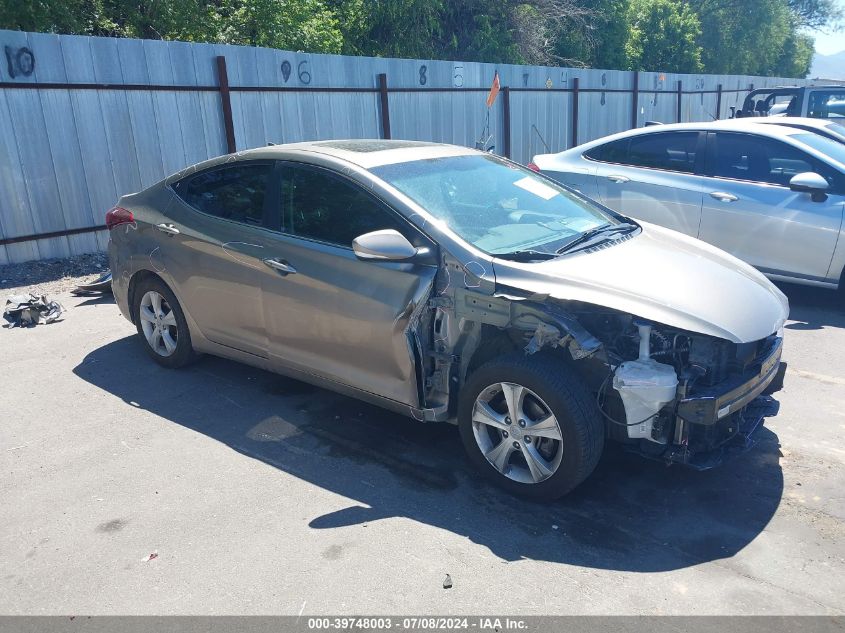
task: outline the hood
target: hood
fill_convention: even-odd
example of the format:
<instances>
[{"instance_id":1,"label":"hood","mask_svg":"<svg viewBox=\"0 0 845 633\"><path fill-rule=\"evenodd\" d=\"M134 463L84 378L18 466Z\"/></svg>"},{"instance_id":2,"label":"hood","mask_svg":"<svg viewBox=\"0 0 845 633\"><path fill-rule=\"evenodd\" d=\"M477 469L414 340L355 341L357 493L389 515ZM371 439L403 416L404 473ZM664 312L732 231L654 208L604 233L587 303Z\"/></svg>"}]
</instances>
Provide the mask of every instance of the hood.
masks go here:
<instances>
[{"instance_id":1,"label":"hood","mask_svg":"<svg viewBox=\"0 0 845 633\"><path fill-rule=\"evenodd\" d=\"M510 287L560 300L579 301L614 309L669 326L742 343L760 340L779 330L788 316L788 301L784 294L759 272L747 264L713 246L674 231L639 221L643 231L629 239L592 252L582 251L551 260L533 263L520 263L497 259L494 263L497 286L504 292Z\"/></svg>"}]
</instances>

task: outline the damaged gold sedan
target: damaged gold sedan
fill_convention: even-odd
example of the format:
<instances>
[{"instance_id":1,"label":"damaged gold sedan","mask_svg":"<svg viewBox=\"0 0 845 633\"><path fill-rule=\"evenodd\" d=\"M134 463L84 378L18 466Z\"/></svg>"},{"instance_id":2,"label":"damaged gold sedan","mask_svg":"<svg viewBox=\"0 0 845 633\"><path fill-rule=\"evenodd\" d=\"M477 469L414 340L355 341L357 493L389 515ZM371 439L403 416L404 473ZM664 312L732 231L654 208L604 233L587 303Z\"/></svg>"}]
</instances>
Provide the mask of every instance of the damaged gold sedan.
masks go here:
<instances>
[{"instance_id":1,"label":"damaged gold sedan","mask_svg":"<svg viewBox=\"0 0 845 633\"><path fill-rule=\"evenodd\" d=\"M226 156L190 167L141 192L125 196L107 215L114 294L123 315L135 324L149 355L166 368L184 366L198 353L215 354L311 382L427 422L457 422L468 455L481 471L516 494L548 499L565 495L590 475L609 439L645 456L705 469L753 445L753 433L775 404L767 395L782 386L782 327L789 311L785 296L753 268L703 242L620 215L544 177L505 159L462 147L421 142L349 140L273 146Z\"/></svg>"}]
</instances>

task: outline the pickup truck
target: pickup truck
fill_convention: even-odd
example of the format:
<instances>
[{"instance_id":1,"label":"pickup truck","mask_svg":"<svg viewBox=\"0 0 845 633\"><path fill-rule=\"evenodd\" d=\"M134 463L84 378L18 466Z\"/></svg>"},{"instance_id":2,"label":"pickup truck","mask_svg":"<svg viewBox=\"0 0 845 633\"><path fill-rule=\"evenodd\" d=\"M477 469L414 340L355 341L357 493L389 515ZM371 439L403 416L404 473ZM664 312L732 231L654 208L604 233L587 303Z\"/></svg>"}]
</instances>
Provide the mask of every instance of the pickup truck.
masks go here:
<instances>
[{"instance_id":1,"label":"pickup truck","mask_svg":"<svg viewBox=\"0 0 845 633\"><path fill-rule=\"evenodd\" d=\"M845 119L845 85L841 86L826 85L828 86L807 86L803 87L793 86L752 90L746 97L740 110L733 110L731 118L783 116L794 117L806 117L824 119Z\"/></svg>"}]
</instances>

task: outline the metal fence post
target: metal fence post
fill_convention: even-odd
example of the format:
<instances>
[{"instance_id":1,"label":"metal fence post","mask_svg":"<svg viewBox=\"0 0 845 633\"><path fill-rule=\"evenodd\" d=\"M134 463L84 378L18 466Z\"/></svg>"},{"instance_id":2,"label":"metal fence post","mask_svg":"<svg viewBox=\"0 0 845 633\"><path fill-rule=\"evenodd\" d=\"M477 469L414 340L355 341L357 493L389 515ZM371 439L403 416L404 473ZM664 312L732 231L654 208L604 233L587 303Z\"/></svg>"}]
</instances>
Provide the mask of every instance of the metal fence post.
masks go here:
<instances>
[{"instance_id":1,"label":"metal fence post","mask_svg":"<svg viewBox=\"0 0 845 633\"><path fill-rule=\"evenodd\" d=\"M721 117L721 113L722 91L722 84L717 84L717 93L716 116L716 120L719 120Z\"/></svg>"},{"instance_id":2,"label":"metal fence post","mask_svg":"<svg viewBox=\"0 0 845 633\"><path fill-rule=\"evenodd\" d=\"M578 118L579 110L578 112L579 102L579 78L575 77L573 80L573 88L572 92L573 96L572 113L572 122L570 147L575 147L578 143Z\"/></svg>"},{"instance_id":3,"label":"metal fence post","mask_svg":"<svg viewBox=\"0 0 845 633\"><path fill-rule=\"evenodd\" d=\"M682 81L678 79L677 86L677 121L678 123L682 122Z\"/></svg>"},{"instance_id":4,"label":"metal fence post","mask_svg":"<svg viewBox=\"0 0 845 633\"><path fill-rule=\"evenodd\" d=\"M506 86L502 88L502 94L503 98L502 102L503 106L503 155L507 158L511 158L511 128L510 105L510 88Z\"/></svg>"},{"instance_id":5,"label":"metal fence post","mask_svg":"<svg viewBox=\"0 0 845 633\"><path fill-rule=\"evenodd\" d=\"M391 139L391 132L389 110L389 100L387 82L387 77L386 73L379 73L378 78L381 113L382 135L382 139Z\"/></svg>"},{"instance_id":6,"label":"metal fence post","mask_svg":"<svg viewBox=\"0 0 845 633\"><path fill-rule=\"evenodd\" d=\"M218 82L222 109L224 126L228 153L232 153L236 152L236 142L233 123L230 94L225 56L216 56Z\"/></svg>"},{"instance_id":7,"label":"metal fence post","mask_svg":"<svg viewBox=\"0 0 845 633\"><path fill-rule=\"evenodd\" d=\"M632 105L631 116L631 129L635 129L637 127L639 102L639 71L633 71Z\"/></svg>"}]
</instances>

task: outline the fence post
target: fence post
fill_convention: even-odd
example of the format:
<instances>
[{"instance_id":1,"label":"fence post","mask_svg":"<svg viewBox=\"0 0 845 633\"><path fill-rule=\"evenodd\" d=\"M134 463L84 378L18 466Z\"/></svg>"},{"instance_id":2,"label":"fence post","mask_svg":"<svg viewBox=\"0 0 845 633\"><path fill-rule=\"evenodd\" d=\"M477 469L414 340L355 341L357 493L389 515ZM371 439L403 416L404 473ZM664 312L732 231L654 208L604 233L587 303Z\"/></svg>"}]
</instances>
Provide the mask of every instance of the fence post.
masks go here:
<instances>
[{"instance_id":1,"label":"fence post","mask_svg":"<svg viewBox=\"0 0 845 633\"><path fill-rule=\"evenodd\" d=\"M631 129L637 129L639 101L639 71L633 71L632 105L631 116Z\"/></svg>"},{"instance_id":2,"label":"fence post","mask_svg":"<svg viewBox=\"0 0 845 633\"><path fill-rule=\"evenodd\" d=\"M503 155L507 158L511 158L511 128L510 105L510 88L506 86L502 88L502 94L503 98L502 102L503 106Z\"/></svg>"},{"instance_id":3,"label":"fence post","mask_svg":"<svg viewBox=\"0 0 845 633\"><path fill-rule=\"evenodd\" d=\"M677 86L677 122L680 123L682 122L682 81L678 79Z\"/></svg>"},{"instance_id":4,"label":"fence post","mask_svg":"<svg viewBox=\"0 0 845 633\"><path fill-rule=\"evenodd\" d=\"M579 103L579 78L575 77L573 80L573 88L572 123L570 147L575 147L578 143L578 113Z\"/></svg>"},{"instance_id":5,"label":"fence post","mask_svg":"<svg viewBox=\"0 0 845 633\"><path fill-rule=\"evenodd\" d=\"M227 148L228 153L232 153L236 152L236 143L233 122L230 94L225 56L217 56L216 60L219 90L220 94Z\"/></svg>"},{"instance_id":6,"label":"fence post","mask_svg":"<svg viewBox=\"0 0 845 633\"><path fill-rule=\"evenodd\" d=\"M378 77L380 100L381 113L382 135L382 139L391 139L391 134L389 110L389 100L387 82L387 77L386 73L379 73Z\"/></svg>"},{"instance_id":7,"label":"fence post","mask_svg":"<svg viewBox=\"0 0 845 633\"><path fill-rule=\"evenodd\" d=\"M716 120L719 120L721 117L721 112L722 90L722 84L717 84L717 93L716 116Z\"/></svg>"}]
</instances>

